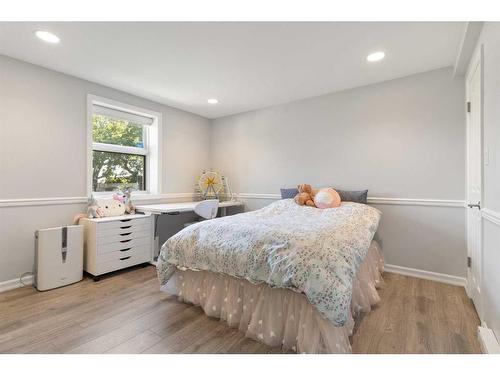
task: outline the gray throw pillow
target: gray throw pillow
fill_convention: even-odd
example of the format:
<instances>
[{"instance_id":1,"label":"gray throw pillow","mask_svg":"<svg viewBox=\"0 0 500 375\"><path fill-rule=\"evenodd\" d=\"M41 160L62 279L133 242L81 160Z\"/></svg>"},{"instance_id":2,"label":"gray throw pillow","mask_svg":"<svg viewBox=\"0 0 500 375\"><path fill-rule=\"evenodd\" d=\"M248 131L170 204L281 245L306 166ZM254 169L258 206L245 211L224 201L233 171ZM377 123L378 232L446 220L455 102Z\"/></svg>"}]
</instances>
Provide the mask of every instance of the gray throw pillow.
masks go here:
<instances>
[{"instance_id":1,"label":"gray throw pillow","mask_svg":"<svg viewBox=\"0 0 500 375\"><path fill-rule=\"evenodd\" d=\"M354 202L358 203L367 204L367 198L368 190L356 191L349 191L336 189L334 188L339 194L341 198L342 201L350 202Z\"/></svg>"},{"instance_id":2,"label":"gray throw pillow","mask_svg":"<svg viewBox=\"0 0 500 375\"><path fill-rule=\"evenodd\" d=\"M280 189L281 193L281 199L283 199L294 198L298 193L298 189L296 188L282 188Z\"/></svg>"},{"instance_id":3,"label":"gray throw pillow","mask_svg":"<svg viewBox=\"0 0 500 375\"><path fill-rule=\"evenodd\" d=\"M342 201L360 203L367 204L367 198L368 190L356 191L350 191L335 189L340 195ZM298 188L280 188L282 199L294 198L298 193Z\"/></svg>"}]
</instances>

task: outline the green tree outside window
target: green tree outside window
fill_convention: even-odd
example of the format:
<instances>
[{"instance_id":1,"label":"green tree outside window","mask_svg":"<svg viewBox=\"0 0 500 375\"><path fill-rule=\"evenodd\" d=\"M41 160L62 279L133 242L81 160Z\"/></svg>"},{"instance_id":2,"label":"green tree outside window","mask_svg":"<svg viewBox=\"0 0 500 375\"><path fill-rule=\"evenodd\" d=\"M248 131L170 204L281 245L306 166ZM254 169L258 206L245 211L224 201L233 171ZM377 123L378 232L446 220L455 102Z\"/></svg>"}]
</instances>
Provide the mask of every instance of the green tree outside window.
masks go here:
<instances>
[{"instance_id":1,"label":"green tree outside window","mask_svg":"<svg viewBox=\"0 0 500 375\"><path fill-rule=\"evenodd\" d=\"M92 181L93 191L110 191L130 187L135 190L145 190L145 156L126 153L93 150L93 164ZM132 123L126 120L121 120L99 115L93 115L93 142L115 145L144 148L144 134L142 125Z\"/></svg>"}]
</instances>

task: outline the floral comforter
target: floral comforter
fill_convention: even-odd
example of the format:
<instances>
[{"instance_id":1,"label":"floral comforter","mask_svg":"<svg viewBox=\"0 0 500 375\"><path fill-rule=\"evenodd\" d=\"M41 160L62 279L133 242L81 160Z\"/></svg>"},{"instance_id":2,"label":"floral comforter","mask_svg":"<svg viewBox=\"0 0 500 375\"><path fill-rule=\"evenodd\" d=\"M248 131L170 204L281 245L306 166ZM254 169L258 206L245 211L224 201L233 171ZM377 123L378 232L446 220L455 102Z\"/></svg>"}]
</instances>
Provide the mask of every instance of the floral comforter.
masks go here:
<instances>
[{"instance_id":1,"label":"floral comforter","mask_svg":"<svg viewBox=\"0 0 500 375\"><path fill-rule=\"evenodd\" d=\"M312 305L316 307L323 316L337 326L341 326L348 320L352 291L352 283L358 267L362 263L379 223L381 212L367 205L345 202L339 208L320 209L297 205L292 199L283 199L256 211L199 222L184 229L168 239L162 247L157 266L158 275L161 285L165 284L177 268L209 271L246 279L254 283L266 283L272 287L289 288L304 293Z\"/></svg>"}]
</instances>

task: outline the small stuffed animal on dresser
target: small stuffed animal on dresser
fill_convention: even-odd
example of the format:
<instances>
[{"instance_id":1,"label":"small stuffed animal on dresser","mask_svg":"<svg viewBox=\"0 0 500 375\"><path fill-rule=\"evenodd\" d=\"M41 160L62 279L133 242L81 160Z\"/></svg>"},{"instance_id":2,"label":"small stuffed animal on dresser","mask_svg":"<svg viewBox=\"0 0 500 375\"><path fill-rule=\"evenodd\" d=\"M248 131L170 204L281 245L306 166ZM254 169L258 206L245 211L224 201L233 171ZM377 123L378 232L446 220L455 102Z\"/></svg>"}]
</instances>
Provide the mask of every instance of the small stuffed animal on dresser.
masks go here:
<instances>
[{"instance_id":1,"label":"small stuffed animal on dresser","mask_svg":"<svg viewBox=\"0 0 500 375\"><path fill-rule=\"evenodd\" d=\"M131 198L131 189L126 189L123 193L119 192L112 195L112 197L102 198L97 198L92 195L88 201L86 214L81 213L74 216L74 223L78 225L80 218L99 218L116 216L120 216L126 214L135 214L135 208L132 203Z\"/></svg>"},{"instance_id":2,"label":"small stuffed animal on dresser","mask_svg":"<svg viewBox=\"0 0 500 375\"><path fill-rule=\"evenodd\" d=\"M101 209L102 215L101 217L105 217L120 216L124 214L125 210L124 197L117 194L113 194L112 198L100 198L96 199L99 208Z\"/></svg>"},{"instance_id":3,"label":"small stuffed animal on dresser","mask_svg":"<svg viewBox=\"0 0 500 375\"><path fill-rule=\"evenodd\" d=\"M87 211L87 218L98 218L123 215L125 211L124 197L117 194L115 194L110 198L96 198L92 196L89 200Z\"/></svg>"},{"instance_id":4,"label":"small stuffed animal on dresser","mask_svg":"<svg viewBox=\"0 0 500 375\"><path fill-rule=\"evenodd\" d=\"M312 206L310 207L315 207L314 198L316 192L312 187L311 185L307 184L301 184L297 186L298 190L298 194L295 197L294 199L296 203L302 206L303 205Z\"/></svg>"},{"instance_id":5,"label":"small stuffed animal on dresser","mask_svg":"<svg viewBox=\"0 0 500 375\"><path fill-rule=\"evenodd\" d=\"M104 212L97 201L94 197L95 196L91 196L88 201L87 213L87 217L90 218L99 218L104 217Z\"/></svg>"},{"instance_id":6,"label":"small stuffed animal on dresser","mask_svg":"<svg viewBox=\"0 0 500 375\"><path fill-rule=\"evenodd\" d=\"M125 205L125 210L127 214L135 214L135 208L132 202L131 197L131 190L132 189L128 188L124 190L124 194L123 195L125 199L124 201Z\"/></svg>"}]
</instances>

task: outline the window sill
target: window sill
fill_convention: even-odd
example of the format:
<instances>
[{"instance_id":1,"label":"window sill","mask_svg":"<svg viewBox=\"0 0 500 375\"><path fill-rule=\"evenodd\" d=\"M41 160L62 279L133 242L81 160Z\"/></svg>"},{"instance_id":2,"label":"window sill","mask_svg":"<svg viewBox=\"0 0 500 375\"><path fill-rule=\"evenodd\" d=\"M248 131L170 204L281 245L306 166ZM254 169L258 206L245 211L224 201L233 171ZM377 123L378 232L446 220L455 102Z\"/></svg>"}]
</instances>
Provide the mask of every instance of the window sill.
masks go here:
<instances>
[{"instance_id":1,"label":"window sill","mask_svg":"<svg viewBox=\"0 0 500 375\"><path fill-rule=\"evenodd\" d=\"M142 192L140 193L136 193L132 192L131 198L133 202L140 202L158 200L163 200L167 199L170 200L174 199L178 200L179 199L191 200L197 195L194 193L174 193L158 194ZM110 197L115 193L112 192L94 192L93 195L95 198L99 198Z\"/></svg>"}]
</instances>

